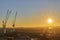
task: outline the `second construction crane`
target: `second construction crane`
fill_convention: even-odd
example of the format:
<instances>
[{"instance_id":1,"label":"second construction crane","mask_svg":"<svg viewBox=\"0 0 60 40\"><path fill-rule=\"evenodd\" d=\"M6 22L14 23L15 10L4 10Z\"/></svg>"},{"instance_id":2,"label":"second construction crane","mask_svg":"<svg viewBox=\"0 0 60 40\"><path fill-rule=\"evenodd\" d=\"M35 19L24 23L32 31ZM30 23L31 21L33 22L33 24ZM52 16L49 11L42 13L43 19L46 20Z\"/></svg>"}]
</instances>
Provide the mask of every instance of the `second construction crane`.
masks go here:
<instances>
[{"instance_id":1,"label":"second construction crane","mask_svg":"<svg viewBox=\"0 0 60 40\"><path fill-rule=\"evenodd\" d=\"M17 14L17 10L14 18L12 28L13 26L13 31L15 31L15 25Z\"/></svg>"}]
</instances>

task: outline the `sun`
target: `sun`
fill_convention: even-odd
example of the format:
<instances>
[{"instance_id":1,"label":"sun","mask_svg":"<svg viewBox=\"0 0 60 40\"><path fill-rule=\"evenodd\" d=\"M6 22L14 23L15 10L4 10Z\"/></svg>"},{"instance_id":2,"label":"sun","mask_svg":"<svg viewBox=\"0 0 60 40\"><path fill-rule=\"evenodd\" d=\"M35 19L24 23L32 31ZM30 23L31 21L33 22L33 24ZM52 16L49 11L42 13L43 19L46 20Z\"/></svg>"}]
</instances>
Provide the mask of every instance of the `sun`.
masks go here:
<instances>
[{"instance_id":1,"label":"sun","mask_svg":"<svg viewBox=\"0 0 60 40\"><path fill-rule=\"evenodd\" d=\"M52 23L54 21L52 19L48 19L48 23Z\"/></svg>"}]
</instances>

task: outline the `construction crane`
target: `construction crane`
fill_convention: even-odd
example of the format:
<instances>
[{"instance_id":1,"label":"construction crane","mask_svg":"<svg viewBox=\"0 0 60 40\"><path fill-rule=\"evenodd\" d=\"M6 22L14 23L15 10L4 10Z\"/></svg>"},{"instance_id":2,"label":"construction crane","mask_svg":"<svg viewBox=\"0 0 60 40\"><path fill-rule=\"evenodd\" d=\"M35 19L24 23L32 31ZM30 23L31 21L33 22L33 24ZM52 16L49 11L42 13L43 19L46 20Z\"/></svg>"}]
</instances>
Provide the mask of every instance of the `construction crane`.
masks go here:
<instances>
[{"instance_id":1,"label":"construction crane","mask_svg":"<svg viewBox=\"0 0 60 40\"><path fill-rule=\"evenodd\" d=\"M12 24L13 28L13 31L15 31L15 25L17 14L17 10L13 21L13 26Z\"/></svg>"},{"instance_id":2,"label":"construction crane","mask_svg":"<svg viewBox=\"0 0 60 40\"><path fill-rule=\"evenodd\" d=\"M8 8L7 13L5 19L3 21L3 33L6 33L6 25L10 15L12 11L12 9L10 12Z\"/></svg>"}]
</instances>

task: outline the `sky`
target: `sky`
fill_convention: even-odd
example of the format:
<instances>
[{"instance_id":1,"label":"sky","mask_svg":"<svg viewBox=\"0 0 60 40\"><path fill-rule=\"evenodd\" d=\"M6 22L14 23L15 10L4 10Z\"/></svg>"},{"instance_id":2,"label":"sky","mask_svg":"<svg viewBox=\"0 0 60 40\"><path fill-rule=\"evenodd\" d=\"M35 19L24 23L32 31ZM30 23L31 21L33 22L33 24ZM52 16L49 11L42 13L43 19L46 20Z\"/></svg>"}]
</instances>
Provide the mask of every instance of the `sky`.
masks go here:
<instances>
[{"instance_id":1,"label":"sky","mask_svg":"<svg viewBox=\"0 0 60 40\"><path fill-rule=\"evenodd\" d=\"M6 27L12 27L13 22L14 18L14 16L17 10L18 16L17 14L17 18L15 23L16 25L16 27L35 27L46 26L50 26L48 25L53 26L60 26L60 0L0 0L0 25L2 28L2 23L3 25L2 20L4 20L5 17L8 9L11 10L12 10L12 12L10 16L6 25L8 26ZM50 17L53 21L52 25L51 23L50 25L47 21Z\"/></svg>"}]
</instances>

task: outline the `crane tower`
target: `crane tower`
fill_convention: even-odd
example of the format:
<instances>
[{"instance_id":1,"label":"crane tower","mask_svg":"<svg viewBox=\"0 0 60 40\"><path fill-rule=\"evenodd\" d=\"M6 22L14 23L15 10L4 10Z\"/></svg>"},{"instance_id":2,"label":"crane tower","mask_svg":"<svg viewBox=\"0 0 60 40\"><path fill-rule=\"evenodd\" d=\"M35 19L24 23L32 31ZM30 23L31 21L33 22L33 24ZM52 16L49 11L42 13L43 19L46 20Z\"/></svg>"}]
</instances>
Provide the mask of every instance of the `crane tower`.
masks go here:
<instances>
[{"instance_id":1,"label":"crane tower","mask_svg":"<svg viewBox=\"0 0 60 40\"><path fill-rule=\"evenodd\" d=\"M13 21L13 26L12 24L13 28L13 31L15 31L15 25L17 14L17 10Z\"/></svg>"},{"instance_id":2,"label":"crane tower","mask_svg":"<svg viewBox=\"0 0 60 40\"><path fill-rule=\"evenodd\" d=\"M3 23L3 33L6 33L6 25L10 15L12 11L8 11L10 10L8 8L7 13L4 20L2 21Z\"/></svg>"}]
</instances>

